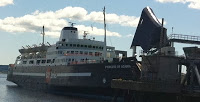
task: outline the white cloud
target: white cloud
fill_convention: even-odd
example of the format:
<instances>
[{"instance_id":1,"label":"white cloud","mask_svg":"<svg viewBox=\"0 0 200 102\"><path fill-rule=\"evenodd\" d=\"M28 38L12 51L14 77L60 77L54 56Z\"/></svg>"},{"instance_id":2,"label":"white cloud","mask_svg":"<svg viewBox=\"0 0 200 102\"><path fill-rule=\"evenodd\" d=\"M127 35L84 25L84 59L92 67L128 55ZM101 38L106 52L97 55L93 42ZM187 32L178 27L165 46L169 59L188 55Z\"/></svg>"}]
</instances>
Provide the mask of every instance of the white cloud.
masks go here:
<instances>
[{"instance_id":1,"label":"white cloud","mask_svg":"<svg viewBox=\"0 0 200 102\"><path fill-rule=\"evenodd\" d=\"M127 35L126 36L126 37L131 38L135 37L134 36L133 34L129 34Z\"/></svg>"},{"instance_id":2,"label":"white cloud","mask_svg":"<svg viewBox=\"0 0 200 102\"><path fill-rule=\"evenodd\" d=\"M0 0L0 8L2 6L6 6L10 4L14 4L13 1L14 0Z\"/></svg>"},{"instance_id":3,"label":"white cloud","mask_svg":"<svg viewBox=\"0 0 200 102\"><path fill-rule=\"evenodd\" d=\"M40 32L43 25L45 26L46 35L48 35L54 37L58 37L60 34L61 29L66 26L69 26L68 22L66 19L72 20L83 21L89 21L99 23L103 23L103 12L91 11L93 12L88 13L84 8L78 7L65 7L65 8L55 11L50 11L42 12L38 10L30 14L25 15L20 17L7 17L3 19L0 19L0 30L10 32L15 32L13 33L20 32ZM110 24L118 24L122 26L137 27L139 19L139 17L123 15L118 15L113 13L110 13L106 14L106 22ZM83 25L76 25L80 31L89 31L90 34L97 35L103 35L105 30L101 29L96 28L98 27L93 27L93 31L91 31L91 27L87 27ZM118 32L107 31L107 35L110 36L115 36L119 37L121 36Z\"/></svg>"},{"instance_id":4,"label":"white cloud","mask_svg":"<svg viewBox=\"0 0 200 102\"><path fill-rule=\"evenodd\" d=\"M82 21L90 21L99 23L103 23L103 13L94 11L90 13L87 12L84 8L78 7L66 7L66 8L55 11L50 11L42 12L38 10L30 14L25 15L20 17L7 17L3 19L0 19L0 30L6 31L9 32L15 32L13 33L20 32L37 32L41 31L41 27L44 25L45 26L46 34L51 36L58 37L62 28L69 25L66 19ZM106 14L106 19L107 23L114 24L118 24L122 26L129 26L136 27L139 20L139 17L121 15L113 14ZM91 29L91 27L87 27L82 25L77 25L77 26L80 30L84 30L89 31L94 35L103 35L103 29L99 29L95 27L93 27L93 31L92 32ZM116 32L107 31L107 35L110 36L115 36L119 37L122 36L118 33Z\"/></svg>"},{"instance_id":5,"label":"white cloud","mask_svg":"<svg viewBox=\"0 0 200 102\"><path fill-rule=\"evenodd\" d=\"M179 3L188 4L188 6L189 8L198 9L200 10L200 0L155 0L162 3L169 3L167 2L175 3Z\"/></svg>"},{"instance_id":6,"label":"white cloud","mask_svg":"<svg viewBox=\"0 0 200 102\"><path fill-rule=\"evenodd\" d=\"M92 35L96 35L100 36L104 35L104 29L99 29L95 27L91 28L92 27L87 27L83 25L79 25L75 27L79 28L79 34L82 34L84 32L82 31L87 31L88 33ZM107 32L107 36L112 36L121 37L121 35L119 33L115 32L107 31L106 34Z\"/></svg>"}]
</instances>

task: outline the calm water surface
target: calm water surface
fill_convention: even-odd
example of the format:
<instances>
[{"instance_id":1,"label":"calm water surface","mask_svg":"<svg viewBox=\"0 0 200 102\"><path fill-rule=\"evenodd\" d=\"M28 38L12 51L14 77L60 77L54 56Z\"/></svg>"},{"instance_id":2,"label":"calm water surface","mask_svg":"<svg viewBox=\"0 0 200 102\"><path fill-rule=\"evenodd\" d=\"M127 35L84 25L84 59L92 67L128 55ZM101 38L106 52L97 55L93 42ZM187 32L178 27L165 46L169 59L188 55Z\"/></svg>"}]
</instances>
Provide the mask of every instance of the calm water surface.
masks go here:
<instances>
[{"instance_id":1,"label":"calm water surface","mask_svg":"<svg viewBox=\"0 0 200 102\"><path fill-rule=\"evenodd\" d=\"M21 88L20 88L16 85L13 83L6 81L6 74L0 74L0 102L107 102L103 100L89 99L88 99L77 97L72 97L64 95L58 95L42 92L34 91Z\"/></svg>"}]
</instances>

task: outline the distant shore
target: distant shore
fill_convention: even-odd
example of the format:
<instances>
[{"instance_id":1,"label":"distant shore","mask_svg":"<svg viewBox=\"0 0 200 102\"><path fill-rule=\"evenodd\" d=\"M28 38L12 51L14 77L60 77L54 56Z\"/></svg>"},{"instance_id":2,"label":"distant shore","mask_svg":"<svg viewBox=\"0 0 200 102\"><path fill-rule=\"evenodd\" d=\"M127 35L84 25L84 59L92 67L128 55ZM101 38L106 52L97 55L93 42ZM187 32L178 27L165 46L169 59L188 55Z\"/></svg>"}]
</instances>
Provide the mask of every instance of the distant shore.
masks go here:
<instances>
[{"instance_id":1,"label":"distant shore","mask_svg":"<svg viewBox=\"0 0 200 102\"><path fill-rule=\"evenodd\" d=\"M0 71L0 74L7 74L7 71Z\"/></svg>"}]
</instances>

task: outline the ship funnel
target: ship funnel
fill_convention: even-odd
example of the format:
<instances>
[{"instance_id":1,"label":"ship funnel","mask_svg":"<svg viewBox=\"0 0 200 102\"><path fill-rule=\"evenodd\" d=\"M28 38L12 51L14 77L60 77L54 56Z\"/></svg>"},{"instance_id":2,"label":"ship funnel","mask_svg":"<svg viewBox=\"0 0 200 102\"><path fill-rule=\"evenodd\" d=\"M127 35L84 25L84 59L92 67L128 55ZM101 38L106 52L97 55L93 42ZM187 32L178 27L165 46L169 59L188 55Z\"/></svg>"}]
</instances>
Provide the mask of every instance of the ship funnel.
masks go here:
<instances>
[{"instance_id":1,"label":"ship funnel","mask_svg":"<svg viewBox=\"0 0 200 102\"><path fill-rule=\"evenodd\" d=\"M144 52L148 52L151 48L160 48L166 45L167 40L167 36L166 34L167 30L168 29L164 28L155 15L153 11L150 7L145 7L142 12L137 28L132 42L131 48L134 48L136 46L141 46L144 51ZM163 41L163 46L160 46L160 41ZM161 31L162 31L164 32L161 33ZM162 34L162 37L160 37L161 35ZM161 40L159 39L162 38Z\"/></svg>"},{"instance_id":2,"label":"ship funnel","mask_svg":"<svg viewBox=\"0 0 200 102\"><path fill-rule=\"evenodd\" d=\"M61 32L60 38L59 41L67 41L71 39L78 39L78 33L77 28L73 27L64 27Z\"/></svg>"}]
</instances>

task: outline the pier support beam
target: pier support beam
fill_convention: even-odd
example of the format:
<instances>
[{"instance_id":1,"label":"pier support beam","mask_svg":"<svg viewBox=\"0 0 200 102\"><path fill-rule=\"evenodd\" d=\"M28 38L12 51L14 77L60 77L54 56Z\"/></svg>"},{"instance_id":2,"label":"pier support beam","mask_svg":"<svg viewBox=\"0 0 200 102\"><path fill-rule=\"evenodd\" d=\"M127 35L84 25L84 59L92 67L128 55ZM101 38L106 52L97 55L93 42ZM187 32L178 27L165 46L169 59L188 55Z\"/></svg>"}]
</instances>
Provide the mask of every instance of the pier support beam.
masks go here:
<instances>
[{"instance_id":1,"label":"pier support beam","mask_svg":"<svg viewBox=\"0 0 200 102\"><path fill-rule=\"evenodd\" d=\"M136 55L136 46L133 46L132 49L133 49L133 53L132 56L135 57Z\"/></svg>"},{"instance_id":2,"label":"pier support beam","mask_svg":"<svg viewBox=\"0 0 200 102\"><path fill-rule=\"evenodd\" d=\"M194 71L197 77L198 84L200 85L200 76L199 72L196 65L195 67L194 65Z\"/></svg>"}]
</instances>

